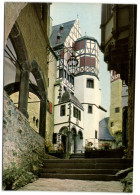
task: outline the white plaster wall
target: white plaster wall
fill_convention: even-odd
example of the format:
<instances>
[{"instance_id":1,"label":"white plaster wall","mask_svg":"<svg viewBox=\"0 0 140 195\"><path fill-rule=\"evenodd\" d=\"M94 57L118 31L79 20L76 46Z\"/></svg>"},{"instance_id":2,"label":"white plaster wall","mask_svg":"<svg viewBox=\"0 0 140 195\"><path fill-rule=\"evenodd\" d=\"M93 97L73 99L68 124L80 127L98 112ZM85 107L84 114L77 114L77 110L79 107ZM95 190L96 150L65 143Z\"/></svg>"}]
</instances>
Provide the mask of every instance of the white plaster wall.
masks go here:
<instances>
[{"instance_id":1,"label":"white plaster wall","mask_svg":"<svg viewBox=\"0 0 140 195\"><path fill-rule=\"evenodd\" d=\"M83 133L84 137L83 135L85 142L84 140L84 144L85 146L86 139L91 140L93 140L95 137L95 129L98 133L97 133L99 137L99 110L96 106L93 106L93 112L92 114L88 113L88 104L85 104L84 107L84 129ZM99 141L97 140L96 140L97 142Z\"/></svg>"},{"instance_id":2,"label":"white plaster wall","mask_svg":"<svg viewBox=\"0 0 140 195\"><path fill-rule=\"evenodd\" d=\"M55 112L54 117L54 124L68 122L69 118L67 115L69 114L68 103L63 104L54 106L54 114ZM65 115L66 116L60 116L60 109L61 105L65 105L66 106Z\"/></svg>"},{"instance_id":3,"label":"white plaster wall","mask_svg":"<svg viewBox=\"0 0 140 195\"><path fill-rule=\"evenodd\" d=\"M100 94L99 85L99 81L95 76L87 75L83 75L75 77L75 92L74 92L76 97L78 98L81 103L86 103L99 105L100 103ZM87 79L94 79L94 88L89 88L85 87L87 86Z\"/></svg>"},{"instance_id":4,"label":"white plaster wall","mask_svg":"<svg viewBox=\"0 0 140 195\"><path fill-rule=\"evenodd\" d=\"M65 103L63 104L62 104L54 106L54 114L55 112L54 117L54 124L64 123L69 121L69 116L66 115L69 115L69 106L68 104L70 103ZM83 112L81 109L81 121L76 119L77 118L73 117L73 106L74 106L80 110L80 109L73 104L71 102L71 122L72 122L70 126L71 129L75 123L75 126L77 126L77 133L79 129L83 128L84 124L84 119L83 121L84 114L83 116ZM66 105L66 111L65 116L60 116L60 109L61 105ZM62 126L65 126L65 124L62 124Z\"/></svg>"},{"instance_id":5,"label":"white plaster wall","mask_svg":"<svg viewBox=\"0 0 140 195\"><path fill-rule=\"evenodd\" d=\"M93 139L97 148L98 146L98 139L95 140L95 129L98 133L99 136L99 129L100 113L100 109L97 107L100 105L101 101L101 92L99 88L99 81L95 76L89 75L81 75L83 76L79 76L75 77L75 95L79 100L82 104L84 108L83 117L84 124L83 122L84 129L83 134L83 145L85 146L86 139L92 139L93 142ZM87 88L87 79L94 79L94 88ZM92 107L93 112L92 114L88 113L88 104L93 106Z\"/></svg>"}]
</instances>

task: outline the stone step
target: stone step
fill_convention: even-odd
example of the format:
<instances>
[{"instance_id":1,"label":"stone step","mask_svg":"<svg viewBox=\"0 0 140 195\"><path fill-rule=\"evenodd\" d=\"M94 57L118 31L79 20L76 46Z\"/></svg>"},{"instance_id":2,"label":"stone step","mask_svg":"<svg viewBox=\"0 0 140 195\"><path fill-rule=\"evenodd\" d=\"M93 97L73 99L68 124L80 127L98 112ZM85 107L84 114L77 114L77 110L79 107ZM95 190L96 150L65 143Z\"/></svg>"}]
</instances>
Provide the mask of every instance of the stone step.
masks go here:
<instances>
[{"instance_id":1,"label":"stone step","mask_svg":"<svg viewBox=\"0 0 140 195\"><path fill-rule=\"evenodd\" d=\"M51 169L45 168L42 170L42 173L59 173L63 174L61 173L66 174L108 174L110 175L115 174L120 170L116 169L69 169L53 168Z\"/></svg>"},{"instance_id":2,"label":"stone step","mask_svg":"<svg viewBox=\"0 0 140 195\"><path fill-rule=\"evenodd\" d=\"M87 159L77 159L73 158L75 159L45 159L44 162L44 167L41 173L40 172L40 177L45 178L53 178L68 179L87 180L106 181L112 181L120 179L115 175L119 170L124 169L131 167L132 167L133 163L133 159L108 158Z\"/></svg>"},{"instance_id":3,"label":"stone step","mask_svg":"<svg viewBox=\"0 0 140 195\"><path fill-rule=\"evenodd\" d=\"M70 159L84 159L86 157L82 156L70 156Z\"/></svg>"},{"instance_id":4,"label":"stone step","mask_svg":"<svg viewBox=\"0 0 140 195\"><path fill-rule=\"evenodd\" d=\"M42 178L55 178L64 179L68 179L83 180L88 180L103 181L117 181L118 179L115 175L95 174L59 174L45 173L41 173L40 176Z\"/></svg>"},{"instance_id":5,"label":"stone step","mask_svg":"<svg viewBox=\"0 0 140 195\"><path fill-rule=\"evenodd\" d=\"M92 163L86 162L72 163L68 162L66 163L62 162L56 163L49 163L51 162L47 163L45 161L44 166L44 168L60 168L65 169L63 168L67 169L65 168L70 169L125 169L131 167L133 166L129 163Z\"/></svg>"},{"instance_id":6,"label":"stone step","mask_svg":"<svg viewBox=\"0 0 140 195\"><path fill-rule=\"evenodd\" d=\"M75 159L80 158L85 158L85 154L84 153L80 154L82 153L78 154L72 154L70 155L70 159L77 158Z\"/></svg>"},{"instance_id":7,"label":"stone step","mask_svg":"<svg viewBox=\"0 0 140 195\"><path fill-rule=\"evenodd\" d=\"M110 158L97 158L95 159L44 159L44 163L76 163L74 164L79 163L94 163L92 164L101 163L110 163L108 164L112 163L110 164L115 163L128 163L132 164L133 162L133 160L131 159L123 159L119 158L113 159L115 158L111 159L113 158L108 159Z\"/></svg>"}]
</instances>

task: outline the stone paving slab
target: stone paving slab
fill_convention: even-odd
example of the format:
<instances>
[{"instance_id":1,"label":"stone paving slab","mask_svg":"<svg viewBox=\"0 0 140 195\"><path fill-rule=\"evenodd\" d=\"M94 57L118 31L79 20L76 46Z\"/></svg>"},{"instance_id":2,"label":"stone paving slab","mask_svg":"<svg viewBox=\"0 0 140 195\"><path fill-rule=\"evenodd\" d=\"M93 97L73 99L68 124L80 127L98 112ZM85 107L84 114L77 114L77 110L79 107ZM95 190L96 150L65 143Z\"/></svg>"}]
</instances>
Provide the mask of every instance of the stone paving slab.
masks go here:
<instances>
[{"instance_id":1,"label":"stone paving slab","mask_svg":"<svg viewBox=\"0 0 140 195\"><path fill-rule=\"evenodd\" d=\"M123 188L121 183L118 181L97 181L72 180L66 179L54 179L48 178L50 179L44 178L39 178L38 180L23 187L18 190L21 191L57 191L76 192L114 192L123 192Z\"/></svg>"}]
</instances>

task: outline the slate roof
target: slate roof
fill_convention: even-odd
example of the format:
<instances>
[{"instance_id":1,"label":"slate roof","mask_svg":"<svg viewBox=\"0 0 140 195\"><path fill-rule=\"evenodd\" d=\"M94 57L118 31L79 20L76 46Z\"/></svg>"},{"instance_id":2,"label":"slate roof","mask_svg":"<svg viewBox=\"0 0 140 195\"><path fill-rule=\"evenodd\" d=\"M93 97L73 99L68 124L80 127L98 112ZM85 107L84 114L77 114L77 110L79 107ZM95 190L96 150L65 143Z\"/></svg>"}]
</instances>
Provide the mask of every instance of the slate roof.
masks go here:
<instances>
[{"instance_id":1,"label":"slate roof","mask_svg":"<svg viewBox=\"0 0 140 195\"><path fill-rule=\"evenodd\" d=\"M50 37L50 43L53 49L56 45L57 46L64 44L64 43L66 39L69 34L70 31L74 24L75 20L74 20L72 21L71 21L57 25L53 26L52 29L52 33ZM58 45L56 42L58 33L60 33L60 29L60 25L63 25L64 29L63 27L63 31L62 34L59 35L61 35L60 39L60 43Z\"/></svg>"},{"instance_id":2,"label":"slate roof","mask_svg":"<svg viewBox=\"0 0 140 195\"><path fill-rule=\"evenodd\" d=\"M69 102L69 101L73 103L82 110L84 110L82 105L77 98L68 91L66 90L64 94L62 95L60 103L64 103Z\"/></svg>"},{"instance_id":3,"label":"slate roof","mask_svg":"<svg viewBox=\"0 0 140 195\"><path fill-rule=\"evenodd\" d=\"M105 118L99 122L99 140L110 141L115 141L115 138L111 135L109 131L108 126L109 117L108 117L106 118Z\"/></svg>"}]
</instances>

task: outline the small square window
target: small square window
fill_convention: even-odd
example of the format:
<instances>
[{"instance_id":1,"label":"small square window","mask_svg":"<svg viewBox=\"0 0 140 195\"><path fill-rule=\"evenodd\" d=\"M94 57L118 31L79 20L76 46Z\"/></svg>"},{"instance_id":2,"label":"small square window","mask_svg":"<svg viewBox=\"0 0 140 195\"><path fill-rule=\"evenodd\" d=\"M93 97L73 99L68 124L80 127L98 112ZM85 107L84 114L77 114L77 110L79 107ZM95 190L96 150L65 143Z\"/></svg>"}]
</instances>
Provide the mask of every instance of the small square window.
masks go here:
<instances>
[{"instance_id":1,"label":"small square window","mask_svg":"<svg viewBox=\"0 0 140 195\"><path fill-rule=\"evenodd\" d=\"M115 113L119 113L120 111L120 107L116 107L115 109Z\"/></svg>"},{"instance_id":2,"label":"small square window","mask_svg":"<svg viewBox=\"0 0 140 195\"><path fill-rule=\"evenodd\" d=\"M62 105L60 108L60 116L65 116L65 105Z\"/></svg>"},{"instance_id":3,"label":"small square window","mask_svg":"<svg viewBox=\"0 0 140 195\"><path fill-rule=\"evenodd\" d=\"M94 80L92 79L87 79L87 88L94 88Z\"/></svg>"},{"instance_id":4,"label":"small square window","mask_svg":"<svg viewBox=\"0 0 140 195\"><path fill-rule=\"evenodd\" d=\"M88 105L88 113L92 113L92 106L90 105Z\"/></svg>"}]
</instances>

